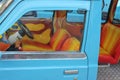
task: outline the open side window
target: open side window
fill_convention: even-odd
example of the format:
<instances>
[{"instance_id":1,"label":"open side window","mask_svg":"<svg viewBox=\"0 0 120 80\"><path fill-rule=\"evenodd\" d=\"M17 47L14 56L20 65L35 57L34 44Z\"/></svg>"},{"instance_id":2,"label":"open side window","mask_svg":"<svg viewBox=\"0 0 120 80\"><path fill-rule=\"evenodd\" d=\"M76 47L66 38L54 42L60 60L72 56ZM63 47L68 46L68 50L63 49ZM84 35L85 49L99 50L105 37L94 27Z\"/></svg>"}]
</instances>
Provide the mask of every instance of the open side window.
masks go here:
<instances>
[{"instance_id":1,"label":"open side window","mask_svg":"<svg viewBox=\"0 0 120 80\"><path fill-rule=\"evenodd\" d=\"M53 11L45 10L43 11L39 11L39 16L33 16L32 14L38 11L31 11L22 16L11 28L7 30L4 36L5 38L7 35L7 44L10 44L9 48L3 50L12 51L29 51L50 52L62 51L65 52L81 52L82 43L85 23L86 17L86 11L75 10L71 10L77 13L71 13L67 10L63 10ZM5 58L14 59L16 54L12 55L3 55L4 60ZM27 58L29 58L26 56L31 56L30 59L32 56L34 54L30 55L20 54L18 58L19 59L24 57ZM1 41L5 41L3 38ZM73 19L73 21L70 20ZM34 55L33 57L35 57ZM37 56L36 57L37 59Z\"/></svg>"},{"instance_id":2,"label":"open side window","mask_svg":"<svg viewBox=\"0 0 120 80\"><path fill-rule=\"evenodd\" d=\"M57 79L59 78L53 75L50 76L45 74L55 73L55 75L59 76L60 79L67 79L71 80L76 79L82 79L86 80L87 78L87 68L87 58L85 53L81 53L82 46L83 42L84 29L86 20L86 13L78 13L82 15L84 19L77 21L79 20L77 20L73 22L68 22L66 17L68 13L67 10L59 10L55 11L52 11L53 14L49 14L49 10L45 14L41 13L44 11L39 11L39 15L43 15L45 16L33 17L26 17L27 13L22 17L13 25L5 32L4 37L8 36L7 37L7 42L9 42L5 44L10 44L8 48L3 51L1 51L2 55L1 56L1 60L9 62L7 65L11 64L8 68L14 67L15 63L20 64L15 66L17 68L25 67L30 66L29 70L24 69L19 72L20 71L11 70L12 74L16 74L16 76L20 79L28 78L28 77L23 75L25 74L29 75L35 74L37 70L37 74L36 77L37 79L39 75L42 79L47 80L48 78L53 79ZM8 75L9 71L9 70L4 71L3 69L3 75L4 75ZM75 16L71 15L67 16L75 19L79 19ZM15 79L14 76L10 75L12 76L7 76L11 79ZM5 43L4 40L1 40L2 43ZM81 67L80 68L81 64L86 67ZM55 65L59 66L56 68L52 66L57 66ZM29 64L29 61L31 61L31 64ZM29 71L32 71L32 73L29 73ZM3 76L2 79L6 78ZM44 66L44 63L48 63L46 64ZM39 69L37 68L35 67L39 67ZM24 73L24 74L20 74L22 73L20 72ZM34 71L31 70L35 69ZM13 61L13 63L10 62ZM24 60L25 64L23 62ZM41 68L43 67L44 69Z\"/></svg>"},{"instance_id":3,"label":"open side window","mask_svg":"<svg viewBox=\"0 0 120 80\"><path fill-rule=\"evenodd\" d=\"M67 16L67 22L79 22L77 23L81 22L82 23L83 22L84 24L84 18L86 11L87 10L75 10L73 11L68 11Z\"/></svg>"}]
</instances>

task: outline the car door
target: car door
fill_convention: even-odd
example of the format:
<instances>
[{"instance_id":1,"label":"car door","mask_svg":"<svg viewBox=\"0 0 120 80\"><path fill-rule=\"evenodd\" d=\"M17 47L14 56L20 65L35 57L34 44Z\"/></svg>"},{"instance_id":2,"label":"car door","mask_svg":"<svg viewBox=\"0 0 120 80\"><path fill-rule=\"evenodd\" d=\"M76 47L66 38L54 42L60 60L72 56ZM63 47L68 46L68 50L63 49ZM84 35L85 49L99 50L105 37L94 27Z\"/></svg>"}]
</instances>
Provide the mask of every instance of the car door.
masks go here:
<instances>
[{"instance_id":1,"label":"car door","mask_svg":"<svg viewBox=\"0 0 120 80\"><path fill-rule=\"evenodd\" d=\"M45 53L41 54L34 52L35 53L30 53L26 52L26 54L18 54L17 52L17 55L13 54L15 52L12 52L12 54L8 54L3 52L2 59L0 62L0 75L2 80L19 80L23 79L30 80L39 80L37 79L44 80L54 79L57 80L87 80L87 63L87 59L85 55L84 54L76 53L72 54L68 53L64 53L60 52L49 54ZM14 59L14 57L12 56L17 56L17 58L23 57L27 59ZM35 59L30 59L31 56L34 56ZM27 58L28 57L30 58Z\"/></svg>"},{"instance_id":2,"label":"car door","mask_svg":"<svg viewBox=\"0 0 120 80\"><path fill-rule=\"evenodd\" d=\"M2 80L6 80L10 79L15 80L17 79L18 80L24 79L29 80L39 80L37 79L46 80L52 79L59 80L87 80L87 74L88 64L87 57L85 53L81 53L81 48L79 47L83 44L80 44L80 41L83 37L79 35L84 33L81 32L80 34L76 32L78 34L73 35L69 30L73 27L68 25L73 25L72 22L62 22L68 27L70 27L70 29L65 28L64 31L63 28L60 28L61 32L62 30L70 37L65 37L64 34L64 32L63 33L59 32L58 37L55 37L54 36L59 29L54 33L53 34L51 38L50 36L50 41L46 43L46 40L49 39L47 35L50 35L52 32L52 30L50 34L48 32L44 37L43 34L50 29L55 31L56 27L54 27L50 28L50 25L54 22L55 22L54 26L61 22L61 19L64 20L63 18L60 19L55 16L52 17L52 18L56 17L56 20L51 20L51 17L48 17L46 18L47 15L45 15L41 18L35 17L26 17L26 13L20 20L25 23L32 33L34 35L34 39L33 40L28 38L29 37L25 36L22 39L22 51L8 51L0 52L1 53L0 70L0 75ZM29 24L32 24L32 27L36 27L36 25L38 25L42 24L42 21L45 21L44 25L49 23L49 24L46 28L48 27L48 29L47 29L41 33L38 34L34 32L31 31L33 30L29 28ZM59 42L56 48L54 49L53 49L55 44L56 45L58 41ZM38 38L40 39L38 41L37 37L40 37L36 35L39 35L43 37ZM78 28L74 30L82 30L79 26ZM11 31L14 31L14 29L13 29L6 32L11 33ZM58 11L52 11L53 14ZM38 32L40 32L39 28L37 28ZM64 12L60 10L59 12L62 13ZM48 46L47 47L43 47L42 45ZM52 40L55 38L55 39L54 43ZM37 24L33 24L34 21ZM41 48L45 49L41 51ZM48 47L50 47L50 51L48 50L49 48ZM62 47L58 48L57 47L61 46ZM50 24L49 21L50 21L52 22ZM24 42L24 41L28 41L29 42ZM15 26L16 22L15 24L12 26ZM11 34L15 34L14 32ZM60 42L59 39L60 38L61 41ZM82 37L81 38L78 38L78 37ZM84 24L84 22L81 23ZM9 39L8 42L10 42ZM85 19L85 14L84 17ZM74 23L77 24L79 23ZM32 23L31 21L32 19ZM70 44L69 42L70 40ZM78 50L77 48L78 46Z\"/></svg>"}]
</instances>

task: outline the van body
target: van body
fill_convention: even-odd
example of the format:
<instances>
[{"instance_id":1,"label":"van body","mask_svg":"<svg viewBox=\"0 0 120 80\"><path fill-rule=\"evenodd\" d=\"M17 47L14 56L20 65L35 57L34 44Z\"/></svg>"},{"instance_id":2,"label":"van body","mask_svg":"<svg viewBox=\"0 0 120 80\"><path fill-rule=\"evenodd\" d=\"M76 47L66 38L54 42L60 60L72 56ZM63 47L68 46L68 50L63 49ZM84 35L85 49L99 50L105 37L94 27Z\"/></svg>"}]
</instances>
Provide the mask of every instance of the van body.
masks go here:
<instances>
[{"instance_id":1,"label":"van body","mask_svg":"<svg viewBox=\"0 0 120 80\"><path fill-rule=\"evenodd\" d=\"M76 22L77 23L81 22L82 24L84 21L84 27L82 32L81 47L79 51L28 51L0 51L0 76L1 80L95 80L97 79L98 59L99 50L100 38L101 18L101 0L69 0L71 1L65 0L64 1L58 0L9 0L3 5L6 5L6 7L2 9L1 13L0 14L0 35L2 35L16 23L20 18L24 21L25 19L29 20L30 19L35 19L33 18L40 19L42 18L47 19L51 19L51 21L55 21L53 19L56 11L67 11L66 14L67 18L65 18L67 22L71 24L72 23ZM58 27L53 28L52 33L55 33L54 32ZM69 34L73 36L72 32ZM79 36L77 36L77 39L79 39ZM74 30L74 27L71 28ZM69 11L73 11L72 13ZM32 12L32 13L28 13L28 12ZM26 15L30 15L29 17ZM31 15L32 14L32 17L30 17ZM67 29L69 30L68 26Z\"/></svg>"}]
</instances>

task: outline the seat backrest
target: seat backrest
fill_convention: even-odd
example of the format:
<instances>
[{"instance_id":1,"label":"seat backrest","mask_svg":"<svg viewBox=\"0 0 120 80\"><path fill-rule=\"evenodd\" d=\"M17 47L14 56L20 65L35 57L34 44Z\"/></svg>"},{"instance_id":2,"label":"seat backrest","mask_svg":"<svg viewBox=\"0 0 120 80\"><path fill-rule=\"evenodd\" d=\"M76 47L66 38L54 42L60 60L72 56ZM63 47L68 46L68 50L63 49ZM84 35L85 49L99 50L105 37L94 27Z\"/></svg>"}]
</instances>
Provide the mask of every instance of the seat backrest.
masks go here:
<instances>
[{"instance_id":1,"label":"seat backrest","mask_svg":"<svg viewBox=\"0 0 120 80\"><path fill-rule=\"evenodd\" d=\"M58 50L56 51L60 50L60 49L63 44L65 40L71 36L65 29L58 29L54 34L51 39L50 41L50 45L53 49L54 50Z\"/></svg>"},{"instance_id":2,"label":"seat backrest","mask_svg":"<svg viewBox=\"0 0 120 80\"><path fill-rule=\"evenodd\" d=\"M118 43L120 39L120 28L117 27L109 23L108 23L104 25L101 32L101 44L100 44L102 47L103 48L108 52L111 54L112 54L117 46Z\"/></svg>"},{"instance_id":3,"label":"seat backrest","mask_svg":"<svg viewBox=\"0 0 120 80\"><path fill-rule=\"evenodd\" d=\"M62 28L63 26L63 21L65 21L66 15L66 11L62 10L64 11L55 11L54 19L53 20L53 24L54 32L56 32L56 30Z\"/></svg>"}]
</instances>

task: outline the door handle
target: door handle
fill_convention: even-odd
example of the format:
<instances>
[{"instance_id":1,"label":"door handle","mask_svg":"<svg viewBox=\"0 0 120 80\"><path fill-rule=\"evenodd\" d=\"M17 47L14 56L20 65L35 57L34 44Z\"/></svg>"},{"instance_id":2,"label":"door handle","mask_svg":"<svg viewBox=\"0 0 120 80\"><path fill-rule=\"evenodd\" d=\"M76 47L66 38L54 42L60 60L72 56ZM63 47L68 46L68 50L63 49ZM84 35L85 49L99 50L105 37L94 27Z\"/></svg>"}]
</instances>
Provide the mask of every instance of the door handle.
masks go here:
<instances>
[{"instance_id":1,"label":"door handle","mask_svg":"<svg viewBox=\"0 0 120 80\"><path fill-rule=\"evenodd\" d=\"M68 75L77 74L80 72L77 70L66 70L65 69L64 74Z\"/></svg>"}]
</instances>

